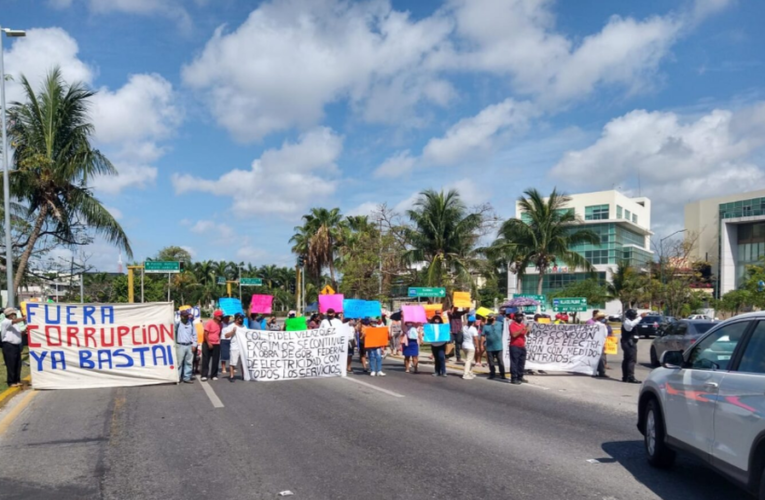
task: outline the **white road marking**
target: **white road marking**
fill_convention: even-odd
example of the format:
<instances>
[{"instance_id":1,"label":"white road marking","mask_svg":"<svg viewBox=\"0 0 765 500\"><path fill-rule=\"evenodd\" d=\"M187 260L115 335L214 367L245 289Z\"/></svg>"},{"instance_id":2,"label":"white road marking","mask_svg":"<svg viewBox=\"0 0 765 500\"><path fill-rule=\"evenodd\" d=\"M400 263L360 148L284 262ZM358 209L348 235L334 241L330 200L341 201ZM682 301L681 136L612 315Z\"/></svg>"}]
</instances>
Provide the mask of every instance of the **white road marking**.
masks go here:
<instances>
[{"instance_id":1,"label":"white road marking","mask_svg":"<svg viewBox=\"0 0 765 500\"><path fill-rule=\"evenodd\" d=\"M210 400L214 408L223 408L224 406L222 402L212 388L207 382L201 382L201 385L204 391Z\"/></svg>"},{"instance_id":2,"label":"white road marking","mask_svg":"<svg viewBox=\"0 0 765 500\"><path fill-rule=\"evenodd\" d=\"M352 377L344 377L344 381L345 380L359 384L372 389L394 397L402 398L406 397L404 395L393 392L362 381L356 379Z\"/></svg>"}]
</instances>

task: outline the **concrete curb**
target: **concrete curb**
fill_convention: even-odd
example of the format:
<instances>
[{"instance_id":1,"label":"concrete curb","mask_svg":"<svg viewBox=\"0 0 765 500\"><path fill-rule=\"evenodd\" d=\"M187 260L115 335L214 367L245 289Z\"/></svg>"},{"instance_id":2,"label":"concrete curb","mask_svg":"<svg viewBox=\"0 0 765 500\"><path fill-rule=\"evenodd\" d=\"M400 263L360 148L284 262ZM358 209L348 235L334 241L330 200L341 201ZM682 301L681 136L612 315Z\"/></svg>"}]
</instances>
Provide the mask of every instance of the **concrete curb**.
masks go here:
<instances>
[{"instance_id":1,"label":"concrete curb","mask_svg":"<svg viewBox=\"0 0 765 500\"><path fill-rule=\"evenodd\" d=\"M12 397L28 388L25 386L20 387L10 387L1 393L0 394L0 408L4 407ZM31 376L27 376L22 379L22 382L31 382Z\"/></svg>"}]
</instances>

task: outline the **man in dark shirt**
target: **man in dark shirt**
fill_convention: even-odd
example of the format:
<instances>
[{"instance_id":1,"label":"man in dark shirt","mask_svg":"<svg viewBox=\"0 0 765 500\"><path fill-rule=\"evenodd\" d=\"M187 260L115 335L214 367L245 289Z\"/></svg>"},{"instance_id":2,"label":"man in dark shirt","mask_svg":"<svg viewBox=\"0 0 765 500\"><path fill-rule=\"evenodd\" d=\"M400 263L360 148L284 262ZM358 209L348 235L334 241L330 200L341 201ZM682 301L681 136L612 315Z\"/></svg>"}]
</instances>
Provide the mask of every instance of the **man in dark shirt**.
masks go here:
<instances>
[{"instance_id":1,"label":"man in dark shirt","mask_svg":"<svg viewBox=\"0 0 765 500\"><path fill-rule=\"evenodd\" d=\"M463 341L463 317L467 312L467 310L461 310L454 306L448 314L451 336L451 340L455 345L455 352L457 363L461 362L461 348Z\"/></svg>"}]
</instances>

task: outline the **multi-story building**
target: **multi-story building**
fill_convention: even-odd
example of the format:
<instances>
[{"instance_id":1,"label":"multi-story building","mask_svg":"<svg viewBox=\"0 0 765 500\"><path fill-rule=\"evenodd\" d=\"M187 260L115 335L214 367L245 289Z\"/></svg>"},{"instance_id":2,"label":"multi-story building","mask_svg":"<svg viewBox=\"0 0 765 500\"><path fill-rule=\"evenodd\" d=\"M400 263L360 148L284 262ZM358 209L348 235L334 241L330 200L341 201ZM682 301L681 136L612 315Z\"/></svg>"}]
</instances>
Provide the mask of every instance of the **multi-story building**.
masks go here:
<instances>
[{"instance_id":1,"label":"multi-story building","mask_svg":"<svg viewBox=\"0 0 765 500\"><path fill-rule=\"evenodd\" d=\"M645 197L631 198L615 190L569 195L570 200L563 209L572 211L583 222L571 227L575 229L588 229L600 236L600 244L580 244L571 249L584 257L593 265L600 280L609 282L619 263L625 261L637 269L647 268L647 264L653 260L650 241L651 237L651 201ZM562 262L556 267L551 268L544 277L542 294L548 295L572 283L590 278L592 275L581 269L570 269ZM519 286L515 274L510 275L509 293L537 294L538 274L537 268L530 267ZM608 314L620 314L621 305L617 300L605 305L605 309ZM522 212L520 205L517 202L515 217L528 222L527 215Z\"/></svg>"},{"instance_id":2,"label":"multi-story building","mask_svg":"<svg viewBox=\"0 0 765 500\"><path fill-rule=\"evenodd\" d=\"M742 282L748 265L758 263L765 255L765 190L751 192L697 201L685 205L685 229L696 241L691 256L692 260L709 262L717 279L716 296L722 296L728 291L736 289Z\"/></svg>"}]
</instances>

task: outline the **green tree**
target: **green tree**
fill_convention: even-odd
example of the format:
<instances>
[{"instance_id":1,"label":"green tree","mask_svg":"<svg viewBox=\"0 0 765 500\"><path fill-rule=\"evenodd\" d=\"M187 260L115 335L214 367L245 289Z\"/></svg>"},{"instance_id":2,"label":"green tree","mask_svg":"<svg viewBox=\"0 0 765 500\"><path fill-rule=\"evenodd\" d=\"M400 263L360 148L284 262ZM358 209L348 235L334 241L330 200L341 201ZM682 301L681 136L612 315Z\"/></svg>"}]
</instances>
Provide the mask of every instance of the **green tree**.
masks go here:
<instances>
[{"instance_id":1,"label":"green tree","mask_svg":"<svg viewBox=\"0 0 765 500\"><path fill-rule=\"evenodd\" d=\"M132 251L128 238L121 226L93 194L88 184L94 177L117 175L117 170L103 154L92 146L90 142L94 129L88 115L89 100L95 94L80 83L66 84L59 69L55 68L47 75L40 93L35 93L27 79L22 76L21 83L25 93L26 103L14 103L8 111L10 140L15 150L14 159L15 171L11 177L11 194L26 203L28 218L34 221L27 245L20 257L14 283L17 289L23 278L29 259L40 237L48 234L67 246L79 244L76 229L83 226L122 249L132 258Z\"/></svg>"},{"instance_id":2,"label":"green tree","mask_svg":"<svg viewBox=\"0 0 765 500\"><path fill-rule=\"evenodd\" d=\"M520 209L525 220L512 218L504 222L493 245L495 251L503 253L514 258L519 275L523 275L530 264L534 265L538 271L537 293L542 295L544 278L550 268L563 262L570 267L590 272L594 270L593 266L581 255L570 249L580 243L600 244L600 239L595 233L587 229L577 229L576 226L583 223L572 211L564 207L571 199L554 189L546 201L538 190L532 188L526 190L519 200Z\"/></svg>"},{"instance_id":3,"label":"green tree","mask_svg":"<svg viewBox=\"0 0 765 500\"><path fill-rule=\"evenodd\" d=\"M635 306L644 296L643 288L646 282L627 261L620 261L613 272L611 282L606 284L606 288L609 295L620 301L622 312Z\"/></svg>"},{"instance_id":4,"label":"green tree","mask_svg":"<svg viewBox=\"0 0 765 500\"><path fill-rule=\"evenodd\" d=\"M161 261L177 261L187 263L191 263L192 259L191 255L188 251L178 246L169 246L160 250L154 260Z\"/></svg>"},{"instance_id":5,"label":"green tree","mask_svg":"<svg viewBox=\"0 0 765 500\"><path fill-rule=\"evenodd\" d=\"M315 278L319 278L323 269L328 268L332 285L337 289L337 283L335 277L335 259L338 245L341 240L342 222L342 215L339 208L328 209L324 208L312 208L309 213L303 216L303 225L295 228L296 234L289 240L294 244L293 251L299 255L307 257L307 266Z\"/></svg>"},{"instance_id":6,"label":"green tree","mask_svg":"<svg viewBox=\"0 0 765 500\"><path fill-rule=\"evenodd\" d=\"M609 292L608 288L605 283L601 283L598 279L592 278L574 282L549 294L549 298L582 297L586 299L588 306L602 309L608 301L612 300L613 296ZM574 315L576 319L576 312Z\"/></svg>"}]
</instances>

